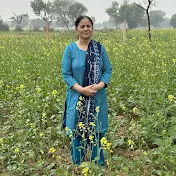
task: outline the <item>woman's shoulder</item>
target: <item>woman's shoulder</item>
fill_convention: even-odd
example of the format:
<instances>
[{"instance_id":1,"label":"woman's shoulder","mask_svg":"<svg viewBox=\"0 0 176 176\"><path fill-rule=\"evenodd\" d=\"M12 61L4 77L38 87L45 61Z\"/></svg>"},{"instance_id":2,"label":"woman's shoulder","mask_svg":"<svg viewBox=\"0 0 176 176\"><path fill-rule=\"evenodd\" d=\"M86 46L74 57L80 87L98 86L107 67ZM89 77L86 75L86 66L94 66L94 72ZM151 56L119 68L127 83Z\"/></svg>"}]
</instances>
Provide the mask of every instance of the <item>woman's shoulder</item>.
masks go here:
<instances>
[{"instance_id":1,"label":"woman's shoulder","mask_svg":"<svg viewBox=\"0 0 176 176\"><path fill-rule=\"evenodd\" d=\"M64 54L65 53L69 54L74 53L75 49L75 44L76 46L75 42L71 42L67 45L66 46L64 50Z\"/></svg>"},{"instance_id":2,"label":"woman's shoulder","mask_svg":"<svg viewBox=\"0 0 176 176\"><path fill-rule=\"evenodd\" d=\"M75 46L75 42L71 42L67 45L66 45L65 49L69 49L69 50L73 48Z\"/></svg>"}]
</instances>

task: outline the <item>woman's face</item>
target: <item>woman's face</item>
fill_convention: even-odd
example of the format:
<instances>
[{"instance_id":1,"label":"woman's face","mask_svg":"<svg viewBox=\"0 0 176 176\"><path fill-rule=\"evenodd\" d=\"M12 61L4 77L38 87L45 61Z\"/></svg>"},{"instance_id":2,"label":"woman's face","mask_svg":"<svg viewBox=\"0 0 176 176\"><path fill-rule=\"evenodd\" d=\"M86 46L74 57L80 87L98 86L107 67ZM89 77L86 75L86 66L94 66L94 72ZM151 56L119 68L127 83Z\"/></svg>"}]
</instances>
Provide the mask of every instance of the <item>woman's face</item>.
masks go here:
<instances>
[{"instance_id":1,"label":"woman's face","mask_svg":"<svg viewBox=\"0 0 176 176\"><path fill-rule=\"evenodd\" d=\"M93 28L92 24L89 19L85 19L87 18L83 19L82 19L76 28L77 33L79 37L80 38L84 39L88 39L91 38L93 30Z\"/></svg>"}]
</instances>

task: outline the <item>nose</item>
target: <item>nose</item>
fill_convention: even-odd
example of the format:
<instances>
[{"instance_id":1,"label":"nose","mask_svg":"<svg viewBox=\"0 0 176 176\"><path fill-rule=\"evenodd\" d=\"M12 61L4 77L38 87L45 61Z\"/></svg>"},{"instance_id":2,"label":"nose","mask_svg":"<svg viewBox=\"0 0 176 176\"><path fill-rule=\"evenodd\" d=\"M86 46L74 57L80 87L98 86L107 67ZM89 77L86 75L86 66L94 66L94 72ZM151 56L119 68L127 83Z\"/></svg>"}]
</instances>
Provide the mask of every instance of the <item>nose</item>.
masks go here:
<instances>
[{"instance_id":1,"label":"nose","mask_svg":"<svg viewBox=\"0 0 176 176\"><path fill-rule=\"evenodd\" d=\"M86 26L85 25L84 30L88 30L88 27Z\"/></svg>"}]
</instances>

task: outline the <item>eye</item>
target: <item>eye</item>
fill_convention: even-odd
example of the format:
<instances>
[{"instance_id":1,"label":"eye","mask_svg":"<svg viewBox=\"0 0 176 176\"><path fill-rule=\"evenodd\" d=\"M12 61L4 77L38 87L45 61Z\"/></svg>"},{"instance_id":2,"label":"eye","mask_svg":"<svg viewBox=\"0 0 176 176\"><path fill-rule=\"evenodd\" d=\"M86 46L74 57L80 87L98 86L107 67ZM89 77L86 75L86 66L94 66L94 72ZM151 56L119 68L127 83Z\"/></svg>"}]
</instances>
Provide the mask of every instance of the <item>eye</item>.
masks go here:
<instances>
[{"instance_id":1,"label":"eye","mask_svg":"<svg viewBox=\"0 0 176 176\"><path fill-rule=\"evenodd\" d=\"M84 28L85 26L86 25L81 25L80 28Z\"/></svg>"}]
</instances>

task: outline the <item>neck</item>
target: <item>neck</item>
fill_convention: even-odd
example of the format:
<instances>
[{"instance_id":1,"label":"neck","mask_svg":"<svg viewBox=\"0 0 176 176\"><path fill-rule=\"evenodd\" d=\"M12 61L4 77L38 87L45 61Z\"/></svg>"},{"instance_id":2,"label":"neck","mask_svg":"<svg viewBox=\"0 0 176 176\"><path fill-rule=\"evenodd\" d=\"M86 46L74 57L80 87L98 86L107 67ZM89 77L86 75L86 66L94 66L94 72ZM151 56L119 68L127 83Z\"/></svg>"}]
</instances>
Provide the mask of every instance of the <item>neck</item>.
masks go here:
<instances>
[{"instance_id":1,"label":"neck","mask_svg":"<svg viewBox=\"0 0 176 176\"><path fill-rule=\"evenodd\" d=\"M90 38L88 39L83 39L79 38L78 41L81 45L83 45L87 46L91 40Z\"/></svg>"}]
</instances>

